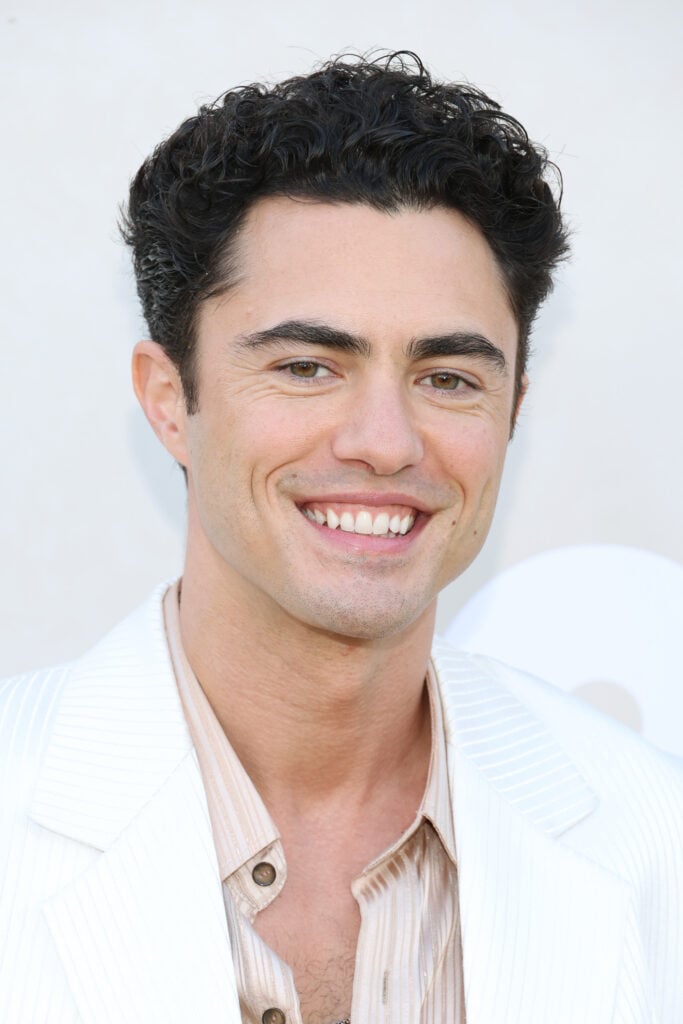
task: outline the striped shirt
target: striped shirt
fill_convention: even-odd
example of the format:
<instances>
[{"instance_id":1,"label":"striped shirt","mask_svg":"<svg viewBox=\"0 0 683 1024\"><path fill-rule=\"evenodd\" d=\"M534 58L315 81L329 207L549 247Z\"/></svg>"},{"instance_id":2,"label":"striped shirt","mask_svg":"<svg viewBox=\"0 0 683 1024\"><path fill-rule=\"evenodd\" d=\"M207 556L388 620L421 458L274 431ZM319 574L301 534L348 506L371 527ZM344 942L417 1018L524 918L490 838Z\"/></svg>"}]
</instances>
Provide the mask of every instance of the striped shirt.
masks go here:
<instances>
[{"instance_id":1,"label":"striped shirt","mask_svg":"<svg viewBox=\"0 0 683 1024\"><path fill-rule=\"evenodd\" d=\"M415 821L387 851L368 865L351 886L361 911L361 926L356 954L351 1013L352 1024L465 1024L456 850L440 695L430 668L427 677L433 741L426 789ZM170 651L184 712L199 761L210 814L234 959L243 1024L262 1024L266 1009L278 1011L270 1019L288 1024L303 1024L292 971L260 937L253 926L257 914L278 897L286 881L286 862L279 834L260 796L225 735L183 652L180 634L177 583L169 589L164 600L164 614Z\"/></svg>"}]
</instances>

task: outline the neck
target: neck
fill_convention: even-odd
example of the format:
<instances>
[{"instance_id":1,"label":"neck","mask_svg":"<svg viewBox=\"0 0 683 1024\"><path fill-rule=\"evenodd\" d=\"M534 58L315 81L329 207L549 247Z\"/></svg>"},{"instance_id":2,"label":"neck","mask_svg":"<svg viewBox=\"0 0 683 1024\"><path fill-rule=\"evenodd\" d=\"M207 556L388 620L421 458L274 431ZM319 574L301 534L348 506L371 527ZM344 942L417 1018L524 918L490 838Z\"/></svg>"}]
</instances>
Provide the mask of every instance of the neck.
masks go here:
<instances>
[{"instance_id":1,"label":"neck","mask_svg":"<svg viewBox=\"0 0 683 1024\"><path fill-rule=\"evenodd\" d=\"M183 579L180 612L182 641L188 659L230 741L266 803L288 807L294 813L313 804L338 800L360 806L384 779L401 780L418 790L428 765L430 738L428 704L424 684L434 624L433 605L401 635L375 640L352 639L317 629L292 619L278 606L274 607L260 594L250 594L241 581L222 578L207 582L206 566L200 574L188 560Z\"/></svg>"}]
</instances>

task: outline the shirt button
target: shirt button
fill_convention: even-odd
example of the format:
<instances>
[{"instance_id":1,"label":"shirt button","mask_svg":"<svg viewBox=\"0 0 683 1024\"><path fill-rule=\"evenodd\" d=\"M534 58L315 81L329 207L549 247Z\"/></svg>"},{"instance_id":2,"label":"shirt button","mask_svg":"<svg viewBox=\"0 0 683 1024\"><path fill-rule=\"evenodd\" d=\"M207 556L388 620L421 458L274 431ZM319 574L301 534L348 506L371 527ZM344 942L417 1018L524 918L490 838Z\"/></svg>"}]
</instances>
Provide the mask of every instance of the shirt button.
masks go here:
<instances>
[{"instance_id":1,"label":"shirt button","mask_svg":"<svg viewBox=\"0 0 683 1024\"><path fill-rule=\"evenodd\" d=\"M276 871L273 865L267 862L260 862L252 869L252 878L257 885L266 887L272 885L276 878ZM264 1024L282 1024L284 1021L284 1016L281 1018L277 1017L269 1018L267 1022L264 1014ZM267 1013L281 1013L281 1010L268 1010Z\"/></svg>"},{"instance_id":2,"label":"shirt button","mask_svg":"<svg viewBox=\"0 0 683 1024\"><path fill-rule=\"evenodd\" d=\"M278 1008L269 1008L262 1014L262 1024L285 1024L286 1018L284 1012Z\"/></svg>"}]
</instances>

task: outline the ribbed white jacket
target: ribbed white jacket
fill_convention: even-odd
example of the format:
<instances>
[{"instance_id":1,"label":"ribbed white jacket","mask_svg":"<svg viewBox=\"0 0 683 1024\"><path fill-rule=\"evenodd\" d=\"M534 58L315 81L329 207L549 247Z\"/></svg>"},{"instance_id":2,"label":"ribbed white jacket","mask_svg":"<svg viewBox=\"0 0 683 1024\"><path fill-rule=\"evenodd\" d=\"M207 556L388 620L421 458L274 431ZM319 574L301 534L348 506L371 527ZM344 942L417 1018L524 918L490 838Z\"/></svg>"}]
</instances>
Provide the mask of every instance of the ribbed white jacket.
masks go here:
<instances>
[{"instance_id":1,"label":"ribbed white jacket","mask_svg":"<svg viewBox=\"0 0 683 1024\"><path fill-rule=\"evenodd\" d=\"M0 1024L240 1024L230 945L205 796L177 693L164 635L160 590L83 658L67 666L5 681L0 689ZM459 871L467 1024L683 1024L683 780L671 761L627 731L560 692L503 665L436 644L434 659L445 707Z\"/></svg>"}]
</instances>

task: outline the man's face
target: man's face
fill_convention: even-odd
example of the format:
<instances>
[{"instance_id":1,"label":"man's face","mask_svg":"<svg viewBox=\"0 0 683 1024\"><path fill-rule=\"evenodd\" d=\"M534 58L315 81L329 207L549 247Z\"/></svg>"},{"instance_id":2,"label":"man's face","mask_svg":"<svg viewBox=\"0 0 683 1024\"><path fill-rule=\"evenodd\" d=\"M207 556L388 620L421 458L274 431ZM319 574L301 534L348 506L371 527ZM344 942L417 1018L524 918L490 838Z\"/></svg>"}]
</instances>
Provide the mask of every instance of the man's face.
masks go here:
<instances>
[{"instance_id":1,"label":"man's face","mask_svg":"<svg viewBox=\"0 0 683 1024\"><path fill-rule=\"evenodd\" d=\"M441 208L386 214L364 206L271 198L258 202L246 220L237 251L237 282L227 293L204 302L198 324L197 370L199 409L187 419L186 453L189 493L189 558L198 558L207 577L231 594L249 614L263 613L271 623L295 620L343 636L372 639L396 634L432 611L437 592L466 568L483 544L492 516L509 435L513 401L517 327L494 257L480 233L456 212Z\"/></svg>"}]
</instances>

